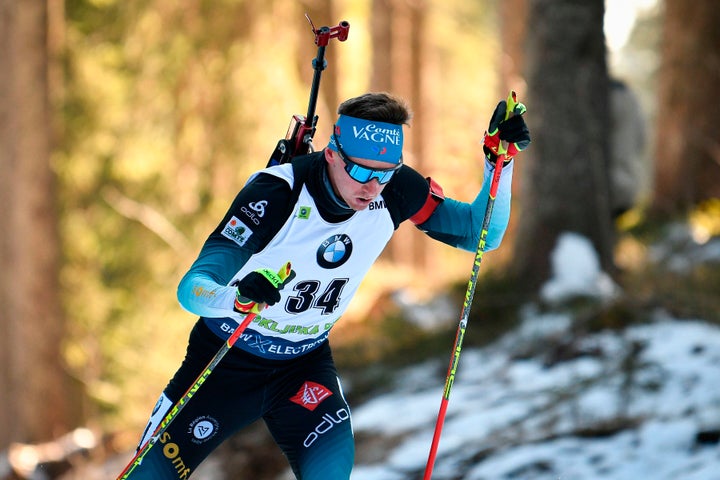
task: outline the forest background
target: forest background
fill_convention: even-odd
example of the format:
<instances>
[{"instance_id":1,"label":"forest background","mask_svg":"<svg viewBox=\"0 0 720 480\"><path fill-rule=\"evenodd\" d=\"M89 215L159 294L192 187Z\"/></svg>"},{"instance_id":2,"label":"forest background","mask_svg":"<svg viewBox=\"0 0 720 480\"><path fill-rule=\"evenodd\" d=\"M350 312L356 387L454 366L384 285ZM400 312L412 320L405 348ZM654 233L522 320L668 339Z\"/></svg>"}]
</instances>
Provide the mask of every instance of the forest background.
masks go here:
<instances>
[{"instance_id":1,"label":"forest background","mask_svg":"<svg viewBox=\"0 0 720 480\"><path fill-rule=\"evenodd\" d=\"M483 283L476 307L512 320L512 310L534 295L549 273L549 254L562 231L575 231L592 240L604 269L635 293L629 304L659 304L717 319L718 268L700 268L680 280L648 264L646 243L670 222L688 223L698 243L720 234L720 108L714 100L720 84L720 3L705 0L687 6L678 0L607 3L600 0L353 1L55 0L0 0L0 195L4 216L0 247L0 387L0 450L17 443L48 442L81 425L112 439L117 450L127 449L135 441L157 396L183 356L187 333L195 319L176 304L175 286L249 174L264 166L293 114L305 114L316 47L305 13L319 26L350 21L349 40L328 45L318 106L317 148L324 147L339 101L370 90L388 90L407 98L415 115L407 134L407 162L438 181L452 198L473 200L483 173L479 143L496 102L514 88L526 106L534 143L516 164L513 219L503 247L483 260ZM436 244L403 225L334 334L341 362L349 368L424 344L423 332L404 323L395 293L403 291L405 302L424 304L447 294L456 301L437 315L452 330L473 256ZM613 173L629 167L632 198L618 207ZM616 108L612 97L613 79L622 80L632 94ZM478 323L478 343L499 328ZM644 138L640 145L621 144L618 132L632 132L629 142Z\"/></svg>"}]
</instances>

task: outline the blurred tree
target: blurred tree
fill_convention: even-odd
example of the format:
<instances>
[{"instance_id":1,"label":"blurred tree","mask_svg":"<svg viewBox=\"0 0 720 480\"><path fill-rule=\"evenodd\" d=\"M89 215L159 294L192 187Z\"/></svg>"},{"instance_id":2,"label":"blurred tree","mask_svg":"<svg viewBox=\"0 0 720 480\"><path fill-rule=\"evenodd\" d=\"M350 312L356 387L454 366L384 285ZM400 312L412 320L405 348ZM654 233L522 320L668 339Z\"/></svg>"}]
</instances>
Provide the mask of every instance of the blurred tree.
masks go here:
<instances>
[{"instance_id":1,"label":"blurred tree","mask_svg":"<svg viewBox=\"0 0 720 480\"><path fill-rule=\"evenodd\" d=\"M41 0L18 2L14 0L0 0L0 35L0 130L0 200L3 206L3 233L0 239L0 406L0 450L12 441L35 442L50 439L67 431L77 420L72 413L71 381L60 354L65 331L65 320L60 302L58 277L60 249L57 221L55 178L50 166L52 144L49 87L48 2Z\"/></svg>"},{"instance_id":2,"label":"blurred tree","mask_svg":"<svg viewBox=\"0 0 720 480\"><path fill-rule=\"evenodd\" d=\"M606 271L612 271L612 228L608 194L609 117L608 102L609 81L607 72L603 23L604 4L602 0L579 2L568 0L529 0L527 67L528 94L527 101L531 109L527 117L533 136L532 147L523 159L523 194L512 266L519 277L531 287L536 287L548 277L550 254L559 235L566 231L574 231L590 239L598 252L601 265Z\"/></svg>"},{"instance_id":3,"label":"blurred tree","mask_svg":"<svg viewBox=\"0 0 720 480\"><path fill-rule=\"evenodd\" d=\"M405 151L412 166L422 172L427 170L426 135L430 104L426 100L425 72L430 68L431 59L428 55L426 21L428 13L428 4L424 0L412 2L401 0L373 0L371 20L372 40L372 66L370 84L370 89L374 91L386 91L403 97L408 103L413 113L411 128L405 128ZM430 259L428 255L428 243L418 236L410 224L401 226L388 246L385 257L398 264L410 268L427 269Z\"/></svg>"},{"instance_id":4,"label":"blurred tree","mask_svg":"<svg viewBox=\"0 0 720 480\"><path fill-rule=\"evenodd\" d=\"M500 75L500 97L506 96L509 89L514 89L524 99L526 91L525 66L526 41L528 21L528 0L506 0L499 3L498 7L501 28L499 30L501 44Z\"/></svg>"},{"instance_id":5,"label":"blurred tree","mask_svg":"<svg viewBox=\"0 0 720 480\"><path fill-rule=\"evenodd\" d=\"M498 14L500 50L498 61L499 67L498 98L505 98L510 90L516 91L521 101L525 102L527 98L526 61L526 47L528 19L528 0L505 0L497 4ZM524 154L516 164L515 162L512 187L513 201L516 205L521 198L521 188L526 158L532 152ZM500 262L503 267L511 261L512 249L508 248L499 250L494 263ZM505 237L509 240L513 239L516 234L518 219L518 215L512 214Z\"/></svg>"},{"instance_id":6,"label":"blurred tree","mask_svg":"<svg viewBox=\"0 0 720 480\"><path fill-rule=\"evenodd\" d=\"M67 93L62 111L68 126L58 161L63 203L62 234L68 240L62 274L66 292L93 292L88 296L66 295L67 308L74 313L71 334L66 354L76 375L81 377L94 403L96 416L108 426L141 424L182 355L192 318L178 306L175 296L176 284L248 175L265 165L277 139L283 135L290 115L307 101L307 86L302 86L302 100L295 66L298 24L306 28L300 4L286 2L206 1L142 0L68 0Z\"/></svg>"},{"instance_id":7,"label":"blurred tree","mask_svg":"<svg viewBox=\"0 0 720 480\"><path fill-rule=\"evenodd\" d=\"M356 32L344 47L327 49L329 68L323 75L319 138L325 134L341 95L356 95L370 84L404 95L416 112L408 138L415 166L422 167L434 140L453 161L448 174L472 199L477 183L461 177L468 169L459 157L473 158L481 132L476 115L493 68L470 68L458 75L434 79L438 57L447 71L473 63L479 45L492 51L488 36L478 36L479 6L456 0L450 10L445 2L394 2L394 25L384 31L393 36L393 50L381 41L370 56L366 24L380 16L367 5L327 0L287 2L136 0L56 0L28 2L1 1L5 14L0 21L0 41L5 54L0 60L0 133L2 140L0 194L8 213L1 245L0 384L6 405L0 416L3 437L29 441L41 438L30 430L58 426L52 433L61 433L74 423L70 405L106 429L143 423L161 387L181 356L192 319L178 307L174 296L176 283L250 171L263 166L277 138L282 135L291 113L304 113L315 48L301 14L308 10L317 26L336 24L347 12ZM65 361L91 400L79 403L66 389ZM58 36L64 41L61 69L48 70L47 54ZM20 399L50 396L57 399L48 419L37 414L37 405ZM51 113L48 77L64 81L60 106ZM47 39L47 8L68 21ZM51 145L51 114L63 129L57 145ZM480 94L463 97L459 87L468 84ZM433 133L440 123L448 125L441 141ZM388 74L388 84L369 78L372 73ZM401 252L407 263L416 263L410 250ZM392 58L392 68L383 72L382 59ZM70 321L63 322L59 294ZM416 232L411 233L414 242L423 242ZM425 20L432 12L439 23ZM60 178L55 196L54 173Z\"/></svg>"},{"instance_id":8,"label":"blurred tree","mask_svg":"<svg viewBox=\"0 0 720 480\"><path fill-rule=\"evenodd\" d=\"M685 212L704 200L720 197L720 111L714 100L720 84L720 2L709 0L694 1L691 7L681 0L665 0L664 25L658 88L657 139L656 145L655 180L651 209L653 213L666 216Z\"/></svg>"}]
</instances>

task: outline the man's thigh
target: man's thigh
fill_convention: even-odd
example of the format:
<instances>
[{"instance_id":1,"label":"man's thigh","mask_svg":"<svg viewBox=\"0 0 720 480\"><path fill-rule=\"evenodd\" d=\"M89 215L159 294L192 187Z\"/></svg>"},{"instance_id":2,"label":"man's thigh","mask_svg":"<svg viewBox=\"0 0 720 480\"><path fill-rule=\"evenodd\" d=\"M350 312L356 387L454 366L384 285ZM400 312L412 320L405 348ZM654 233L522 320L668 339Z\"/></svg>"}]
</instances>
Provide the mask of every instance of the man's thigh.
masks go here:
<instances>
[{"instance_id":1,"label":"man's thigh","mask_svg":"<svg viewBox=\"0 0 720 480\"><path fill-rule=\"evenodd\" d=\"M350 409L344 397L340 383L333 365L321 365L315 369L308 369L305 375L288 382L284 394L274 402L274 406L264 417L269 430L288 459L297 477L304 480L329 479L340 480L349 478L354 460L354 445Z\"/></svg>"}]
</instances>

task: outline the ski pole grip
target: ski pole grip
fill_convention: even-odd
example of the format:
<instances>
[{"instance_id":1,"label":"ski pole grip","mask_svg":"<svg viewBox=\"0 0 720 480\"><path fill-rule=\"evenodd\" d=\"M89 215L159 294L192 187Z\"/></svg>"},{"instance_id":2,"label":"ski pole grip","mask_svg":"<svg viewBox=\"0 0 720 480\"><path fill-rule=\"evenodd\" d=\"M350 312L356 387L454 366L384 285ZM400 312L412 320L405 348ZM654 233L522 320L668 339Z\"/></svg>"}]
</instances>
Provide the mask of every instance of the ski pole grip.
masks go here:
<instances>
[{"instance_id":1,"label":"ski pole grip","mask_svg":"<svg viewBox=\"0 0 720 480\"><path fill-rule=\"evenodd\" d=\"M291 262L289 261L288 261L279 269L277 273L280 278L283 282L289 278L287 277L291 277L293 273L292 268Z\"/></svg>"},{"instance_id":2,"label":"ski pole grip","mask_svg":"<svg viewBox=\"0 0 720 480\"><path fill-rule=\"evenodd\" d=\"M508 96L506 101L507 105L506 110L506 115L505 120L509 119L514 113L515 106L517 105L517 96L515 91L511 90Z\"/></svg>"},{"instance_id":3,"label":"ski pole grip","mask_svg":"<svg viewBox=\"0 0 720 480\"><path fill-rule=\"evenodd\" d=\"M517 96L515 91L511 90L508 95L506 102L506 106L505 119L503 120L508 120L514 113L514 109L517 104ZM504 141L501 141L498 147L498 162L501 156L503 161L507 152L508 146L508 142Z\"/></svg>"}]
</instances>

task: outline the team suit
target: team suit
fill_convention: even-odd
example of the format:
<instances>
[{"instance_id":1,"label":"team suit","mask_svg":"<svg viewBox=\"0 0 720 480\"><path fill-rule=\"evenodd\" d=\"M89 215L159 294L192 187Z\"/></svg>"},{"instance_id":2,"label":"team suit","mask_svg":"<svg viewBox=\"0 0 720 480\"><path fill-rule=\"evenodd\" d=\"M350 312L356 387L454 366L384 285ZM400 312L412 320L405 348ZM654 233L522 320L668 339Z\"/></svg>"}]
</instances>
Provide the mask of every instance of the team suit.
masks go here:
<instances>
[{"instance_id":1,"label":"team suit","mask_svg":"<svg viewBox=\"0 0 720 480\"><path fill-rule=\"evenodd\" d=\"M323 151L295 158L291 163L267 168L253 175L235 199L222 221L207 239L196 261L182 279L178 289L179 302L187 311L200 316L191 333L185 359L159 399L140 445L146 442L173 403L179 400L244 316L233 309L238 280L258 268L277 269L288 260L296 276L281 288L281 301L262 310L160 438L136 470L134 479L174 480L188 478L201 461L226 438L261 417L300 480L348 479L354 462L354 445L350 409L345 399L328 342L328 334L347 307L365 275L402 221L411 220L430 237L455 247L475 252L487 203L492 164L486 161L483 188L471 204L443 197L441 189L407 165L402 165L370 207L360 211L350 210L334 192L329 180ZM486 241L487 249L498 247L508 223L513 162L508 163L503 172Z\"/></svg>"}]
</instances>

